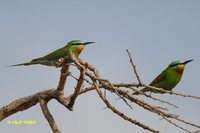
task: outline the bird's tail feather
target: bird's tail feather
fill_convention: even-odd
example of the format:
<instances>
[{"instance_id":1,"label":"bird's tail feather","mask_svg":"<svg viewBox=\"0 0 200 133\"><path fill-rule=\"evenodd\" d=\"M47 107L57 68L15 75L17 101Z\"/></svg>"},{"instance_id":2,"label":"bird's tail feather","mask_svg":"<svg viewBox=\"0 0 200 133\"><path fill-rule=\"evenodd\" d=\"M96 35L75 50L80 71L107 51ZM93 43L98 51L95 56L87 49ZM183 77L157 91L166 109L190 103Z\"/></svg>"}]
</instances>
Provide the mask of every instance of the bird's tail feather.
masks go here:
<instances>
[{"instance_id":1,"label":"bird's tail feather","mask_svg":"<svg viewBox=\"0 0 200 133\"><path fill-rule=\"evenodd\" d=\"M142 89L131 94L135 95L139 95L141 91L141 93L143 93L149 91L149 88L146 87Z\"/></svg>"},{"instance_id":2,"label":"bird's tail feather","mask_svg":"<svg viewBox=\"0 0 200 133\"><path fill-rule=\"evenodd\" d=\"M19 66L26 66L30 65L39 64L42 62L43 57L39 58L37 58L32 60L29 62L23 63L12 65L8 66L10 67Z\"/></svg>"},{"instance_id":3,"label":"bird's tail feather","mask_svg":"<svg viewBox=\"0 0 200 133\"><path fill-rule=\"evenodd\" d=\"M38 62L31 61L31 62L22 63L20 64L11 65L8 67L21 66L26 66L31 65L38 64Z\"/></svg>"}]
</instances>

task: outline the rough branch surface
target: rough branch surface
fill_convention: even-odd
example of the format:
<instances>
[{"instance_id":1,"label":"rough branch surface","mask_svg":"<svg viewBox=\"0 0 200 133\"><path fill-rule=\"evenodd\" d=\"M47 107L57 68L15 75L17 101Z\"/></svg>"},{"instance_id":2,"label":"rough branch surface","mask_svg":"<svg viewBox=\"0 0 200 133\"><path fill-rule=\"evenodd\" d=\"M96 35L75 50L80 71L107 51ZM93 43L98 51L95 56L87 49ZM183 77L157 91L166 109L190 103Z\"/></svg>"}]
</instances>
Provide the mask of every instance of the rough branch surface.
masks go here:
<instances>
[{"instance_id":1,"label":"rough branch surface","mask_svg":"<svg viewBox=\"0 0 200 133\"><path fill-rule=\"evenodd\" d=\"M56 133L60 133L58 126L55 121L49 110L47 105L50 100L55 99L64 106L70 111L72 111L76 100L78 96L86 93L90 91L96 91L102 101L104 102L108 109L112 110L114 113L123 119L133 124L151 132L158 133L163 132L152 128L147 125L146 124L132 118L120 111L108 100L106 96L102 91L106 90L111 93L118 96L129 108L130 106L130 112L132 108L131 104L134 103L146 110L150 112L158 115L162 119L167 121L171 125L176 127L185 132L193 133L185 127L180 126L179 123L184 123L185 125L195 127L197 131L193 131L194 132L199 132L200 126L194 123L181 119L181 116L169 112L167 108L162 107L153 105L140 99L136 96L131 94L136 91L143 95L148 99L148 98L173 107L178 108L178 106L168 101L163 100L141 92L134 88L141 87L147 87L177 96L193 98L194 99L200 99L200 97L186 94L168 91L164 91L162 88L158 88L144 84L141 80L133 60L129 51L126 50L134 73L139 83L112 83L108 80L102 77L98 69L93 66L87 62L80 59L77 59L71 54L63 61L60 73L60 79L57 88L47 89L32 95L15 100L9 104L1 108L0 109L0 121L11 115L21 111L25 110L39 103L42 111L53 132ZM68 75L77 80L76 86L74 90L74 93L67 96L64 95L64 90L67 80ZM80 72L79 78L74 77L69 71L71 64L67 63L67 59L68 60L72 61ZM84 89L83 86L87 86Z\"/></svg>"}]
</instances>

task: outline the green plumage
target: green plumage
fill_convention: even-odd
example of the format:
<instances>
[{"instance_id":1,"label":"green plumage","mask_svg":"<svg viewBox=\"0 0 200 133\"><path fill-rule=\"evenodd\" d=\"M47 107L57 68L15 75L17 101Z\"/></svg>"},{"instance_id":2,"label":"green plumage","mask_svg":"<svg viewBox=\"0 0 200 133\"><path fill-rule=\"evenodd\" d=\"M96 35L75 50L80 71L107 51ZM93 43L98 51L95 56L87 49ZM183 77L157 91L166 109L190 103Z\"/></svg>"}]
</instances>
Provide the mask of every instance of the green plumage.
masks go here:
<instances>
[{"instance_id":1,"label":"green plumage","mask_svg":"<svg viewBox=\"0 0 200 133\"><path fill-rule=\"evenodd\" d=\"M180 81L182 77L183 72L186 64L192 61L193 60L189 60L184 62L180 61L175 61L170 64L169 65L166 69L159 74L149 85L152 86L159 88L161 88L165 90L171 91ZM146 88L141 89L140 92L148 92L161 93L165 93L158 90L154 90L151 88L146 87ZM139 92L135 92L132 94L137 95L139 94Z\"/></svg>"},{"instance_id":2,"label":"green plumage","mask_svg":"<svg viewBox=\"0 0 200 133\"><path fill-rule=\"evenodd\" d=\"M79 53L74 49L78 49L81 45L86 45L91 43L95 43L93 42L87 42L83 43L79 40L73 40L69 42L68 41L67 45L48 54L42 57L34 59L29 62L13 65L11 66L19 66L23 65L25 66L29 65L40 64L50 66L60 67L64 58L71 52L77 57L78 57L80 53Z\"/></svg>"}]
</instances>

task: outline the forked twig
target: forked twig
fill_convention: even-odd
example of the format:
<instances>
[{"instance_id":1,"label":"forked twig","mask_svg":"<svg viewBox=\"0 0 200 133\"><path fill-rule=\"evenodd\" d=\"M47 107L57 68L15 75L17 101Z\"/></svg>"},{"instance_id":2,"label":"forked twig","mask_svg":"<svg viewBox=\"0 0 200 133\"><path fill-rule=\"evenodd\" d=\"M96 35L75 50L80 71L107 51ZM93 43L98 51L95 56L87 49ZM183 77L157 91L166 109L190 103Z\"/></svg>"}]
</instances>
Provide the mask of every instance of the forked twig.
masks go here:
<instances>
[{"instance_id":1,"label":"forked twig","mask_svg":"<svg viewBox=\"0 0 200 133\"><path fill-rule=\"evenodd\" d=\"M117 109L112 104L102 92L103 90L107 90L111 93L116 95L123 99L124 103L132 109L131 104L127 103L129 102L134 103L139 106L148 111L156 114L167 121L171 124L186 132L191 132L182 126L179 125L175 122L180 122L193 127L200 129L199 125L183 120L177 115L173 114L163 107L153 105L138 98L138 96L130 94L130 91L138 91L133 87L148 87L162 92L184 97L188 97L196 99L200 99L200 96L195 96L179 93L163 90L162 88L158 88L144 84L142 82L136 69L136 65L134 63L130 53L127 49L126 51L128 54L131 64L137 79L138 83L113 83L106 79L102 77L96 67L93 66L87 62L80 59L75 58L74 55L70 54L66 57L62 65L58 87L55 89L48 89L26 97L20 98L1 108L0 109L0 121L11 115L16 113L27 109L39 103L44 115L48 122L51 128L54 133L61 133L53 117L50 113L47 104L50 100L55 99L69 110L72 110L76 100L79 95L86 93L90 91L96 90L96 91L101 99L106 105L107 107L120 117L129 122L138 126L151 132L158 133L160 132L126 115L122 112ZM67 78L70 74L69 70L70 66L69 62L66 61L69 60L74 63L76 68L78 68L80 73L79 78L77 78L71 75L77 82L73 94L69 95L66 98L64 95L64 90L66 83ZM153 97L141 92L140 94L159 102L167 104L172 106L178 108L177 106L167 101L157 98ZM86 87L85 86L86 81L88 83ZM84 86L85 88L81 88Z\"/></svg>"}]
</instances>

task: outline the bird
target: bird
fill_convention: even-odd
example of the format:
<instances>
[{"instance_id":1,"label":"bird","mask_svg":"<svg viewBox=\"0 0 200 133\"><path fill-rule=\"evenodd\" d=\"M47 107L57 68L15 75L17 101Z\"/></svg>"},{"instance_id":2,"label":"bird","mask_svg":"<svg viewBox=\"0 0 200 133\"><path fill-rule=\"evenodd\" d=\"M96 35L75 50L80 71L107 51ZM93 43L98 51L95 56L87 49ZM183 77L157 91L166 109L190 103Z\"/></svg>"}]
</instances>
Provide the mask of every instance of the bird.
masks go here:
<instances>
[{"instance_id":1,"label":"bird","mask_svg":"<svg viewBox=\"0 0 200 133\"><path fill-rule=\"evenodd\" d=\"M29 62L27 62L19 64L11 65L12 66L25 66L39 64L48 66L61 67L62 63L62 62L66 56L70 54L70 53L74 54L75 57L78 58L81 52L82 52L86 45L91 44L96 42L82 42L79 40L73 40L69 42L65 46L50 53L42 57L34 59Z\"/></svg>"},{"instance_id":2,"label":"bird","mask_svg":"<svg viewBox=\"0 0 200 133\"><path fill-rule=\"evenodd\" d=\"M185 68L187 63L188 63L194 60L190 60L184 61L176 60L169 64L167 68L160 73L149 85L152 86L159 88L162 88L163 90L170 91L179 83L181 79ZM157 90L147 87L146 87L138 91L134 92L133 95L137 95L141 94L140 92L144 93L145 92L161 93L165 93L165 92Z\"/></svg>"}]
</instances>

